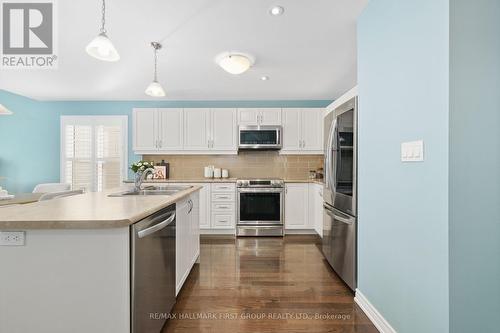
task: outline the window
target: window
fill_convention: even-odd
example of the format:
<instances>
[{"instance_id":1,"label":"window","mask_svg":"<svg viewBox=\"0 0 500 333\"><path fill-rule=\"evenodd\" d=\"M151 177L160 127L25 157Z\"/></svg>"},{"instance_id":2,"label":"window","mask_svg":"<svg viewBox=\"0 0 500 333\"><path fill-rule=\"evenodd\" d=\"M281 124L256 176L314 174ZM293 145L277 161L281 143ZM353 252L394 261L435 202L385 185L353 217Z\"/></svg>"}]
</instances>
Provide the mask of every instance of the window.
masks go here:
<instances>
[{"instance_id":1,"label":"window","mask_svg":"<svg viewBox=\"0 0 500 333\"><path fill-rule=\"evenodd\" d=\"M61 181L72 185L72 189L84 189L88 191L100 191L119 186L127 175L127 116L61 116Z\"/></svg>"}]
</instances>

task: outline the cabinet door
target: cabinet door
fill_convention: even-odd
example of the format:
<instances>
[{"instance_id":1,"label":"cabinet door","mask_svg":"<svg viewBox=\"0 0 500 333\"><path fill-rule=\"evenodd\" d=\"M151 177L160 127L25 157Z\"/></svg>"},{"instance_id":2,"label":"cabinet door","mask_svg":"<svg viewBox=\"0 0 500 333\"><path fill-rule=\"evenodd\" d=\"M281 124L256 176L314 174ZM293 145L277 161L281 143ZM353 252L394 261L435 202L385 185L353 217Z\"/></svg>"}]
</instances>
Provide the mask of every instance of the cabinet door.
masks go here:
<instances>
[{"instance_id":1,"label":"cabinet door","mask_svg":"<svg viewBox=\"0 0 500 333\"><path fill-rule=\"evenodd\" d=\"M282 116L283 114L283 151L297 151L301 149L300 146L301 134L300 132L301 126L300 122L301 118L301 109L293 108L288 109L283 109Z\"/></svg>"},{"instance_id":2,"label":"cabinet door","mask_svg":"<svg viewBox=\"0 0 500 333\"><path fill-rule=\"evenodd\" d=\"M236 132L237 128L236 109L221 108L219 109L211 109L211 131L210 136L212 141L211 150L228 151L237 151L237 134Z\"/></svg>"},{"instance_id":3,"label":"cabinet door","mask_svg":"<svg viewBox=\"0 0 500 333\"><path fill-rule=\"evenodd\" d=\"M182 150L183 146L183 108L166 108L164 109L158 109L159 129L159 150Z\"/></svg>"},{"instance_id":4,"label":"cabinet door","mask_svg":"<svg viewBox=\"0 0 500 333\"><path fill-rule=\"evenodd\" d=\"M314 206L315 216L315 229L319 236L322 237L323 235L323 185L318 184L314 184L315 208Z\"/></svg>"},{"instance_id":5,"label":"cabinet door","mask_svg":"<svg viewBox=\"0 0 500 333\"><path fill-rule=\"evenodd\" d=\"M265 109L260 109L260 124L263 125L282 125L282 109L280 108L263 108Z\"/></svg>"},{"instance_id":6,"label":"cabinet door","mask_svg":"<svg viewBox=\"0 0 500 333\"><path fill-rule=\"evenodd\" d=\"M239 109L238 110L238 124L241 125L257 125L259 120L260 114L260 110L255 108L241 108Z\"/></svg>"},{"instance_id":7,"label":"cabinet door","mask_svg":"<svg viewBox=\"0 0 500 333\"><path fill-rule=\"evenodd\" d=\"M157 150L158 135L157 118L157 110L153 108L135 108L133 111L133 149L136 151L153 151Z\"/></svg>"},{"instance_id":8,"label":"cabinet door","mask_svg":"<svg viewBox=\"0 0 500 333\"><path fill-rule=\"evenodd\" d=\"M200 230L199 232L200 226L200 200L199 191L194 193L190 197L192 203L192 207L190 215L190 253L189 272L192 268L192 267L200 253Z\"/></svg>"},{"instance_id":9,"label":"cabinet door","mask_svg":"<svg viewBox=\"0 0 500 333\"><path fill-rule=\"evenodd\" d=\"M186 240L189 234L189 225L190 221L189 212L190 206L188 203L188 199L184 199L176 204L176 274L176 295L180 290L185 279L187 275L186 271L188 266L189 244Z\"/></svg>"},{"instance_id":10,"label":"cabinet door","mask_svg":"<svg viewBox=\"0 0 500 333\"><path fill-rule=\"evenodd\" d=\"M323 152L323 109L313 108L309 109L302 109L301 116L301 123L302 127L301 131L302 143L302 150L316 152Z\"/></svg>"},{"instance_id":11,"label":"cabinet door","mask_svg":"<svg viewBox=\"0 0 500 333\"><path fill-rule=\"evenodd\" d=\"M201 108L195 108L191 109L184 109L184 150L209 150L208 142L209 144L208 135L210 109Z\"/></svg>"},{"instance_id":12,"label":"cabinet door","mask_svg":"<svg viewBox=\"0 0 500 333\"><path fill-rule=\"evenodd\" d=\"M211 225L211 197L210 184L196 184L204 187L199 191L199 219L200 223L199 227L202 229L210 229Z\"/></svg>"},{"instance_id":13,"label":"cabinet door","mask_svg":"<svg viewBox=\"0 0 500 333\"><path fill-rule=\"evenodd\" d=\"M308 229L308 184L290 183L292 184L286 184L285 201L285 229Z\"/></svg>"}]
</instances>

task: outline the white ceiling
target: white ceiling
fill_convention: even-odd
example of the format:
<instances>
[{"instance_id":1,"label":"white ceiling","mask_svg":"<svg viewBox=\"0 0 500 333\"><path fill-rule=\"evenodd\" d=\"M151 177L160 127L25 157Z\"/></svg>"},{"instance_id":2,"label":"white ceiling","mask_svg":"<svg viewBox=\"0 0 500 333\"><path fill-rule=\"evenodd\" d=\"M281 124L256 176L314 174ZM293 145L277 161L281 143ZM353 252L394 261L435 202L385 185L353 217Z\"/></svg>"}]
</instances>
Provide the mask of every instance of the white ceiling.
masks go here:
<instances>
[{"instance_id":1,"label":"white ceiling","mask_svg":"<svg viewBox=\"0 0 500 333\"><path fill-rule=\"evenodd\" d=\"M167 93L166 100L305 100L334 99L356 84L356 19L369 0L117 0L107 0L107 32L122 57L118 63L101 62L88 56L84 50L87 43L98 34L101 0L58 0L59 66L57 70L2 70L0 74L0 88L40 100L152 100L143 92L152 79L153 57L149 42L160 40L164 46L159 55L159 79ZM256 56L256 64L247 72L237 77L226 73L214 63L215 56L223 51L242 51ZM275 3L285 7L285 15L278 17L269 16L268 11ZM260 81L262 75L270 76L270 81Z\"/></svg>"}]
</instances>

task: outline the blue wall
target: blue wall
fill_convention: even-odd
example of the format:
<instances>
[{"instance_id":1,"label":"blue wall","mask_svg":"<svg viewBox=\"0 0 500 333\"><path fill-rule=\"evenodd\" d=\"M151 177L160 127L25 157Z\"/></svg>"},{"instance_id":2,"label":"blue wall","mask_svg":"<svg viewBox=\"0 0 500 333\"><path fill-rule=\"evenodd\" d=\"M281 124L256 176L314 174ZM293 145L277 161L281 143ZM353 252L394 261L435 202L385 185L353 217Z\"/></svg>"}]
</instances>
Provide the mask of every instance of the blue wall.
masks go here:
<instances>
[{"instance_id":1,"label":"blue wall","mask_svg":"<svg viewBox=\"0 0 500 333\"><path fill-rule=\"evenodd\" d=\"M0 180L0 184L5 187L11 192L15 193L31 191L35 184L45 182L58 182L60 177L60 115L129 115L129 162L137 160L141 157L134 155L132 149L132 121L131 116L133 107L325 107L332 101L151 101L92 101L62 102L41 102L10 93L4 90L0 90L0 103L13 111L15 115L7 116L0 116L0 176L7 177L7 180Z\"/></svg>"},{"instance_id":2,"label":"blue wall","mask_svg":"<svg viewBox=\"0 0 500 333\"><path fill-rule=\"evenodd\" d=\"M359 20L358 35L359 132L359 237L358 288L399 333L448 333L448 156L449 72L449 0L371 0ZM421 139L425 141L425 163L401 163L400 158L400 143Z\"/></svg>"},{"instance_id":3,"label":"blue wall","mask_svg":"<svg viewBox=\"0 0 500 333\"><path fill-rule=\"evenodd\" d=\"M450 331L454 333L485 332L500 332L500 36L500 1L486 0L452 0L451 5L451 67L450 98L451 102L450 117Z\"/></svg>"}]
</instances>

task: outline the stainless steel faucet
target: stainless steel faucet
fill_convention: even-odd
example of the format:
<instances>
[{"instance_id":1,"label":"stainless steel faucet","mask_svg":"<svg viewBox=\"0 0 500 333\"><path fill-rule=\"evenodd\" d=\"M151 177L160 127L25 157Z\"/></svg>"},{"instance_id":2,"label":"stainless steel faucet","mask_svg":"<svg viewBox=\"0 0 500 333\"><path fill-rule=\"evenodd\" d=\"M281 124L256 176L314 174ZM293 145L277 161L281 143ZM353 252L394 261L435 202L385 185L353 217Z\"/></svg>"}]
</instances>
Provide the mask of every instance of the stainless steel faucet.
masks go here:
<instances>
[{"instance_id":1,"label":"stainless steel faucet","mask_svg":"<svg viewBox=\"0 0 500 333\"><path fill-rule=\"evenodd\" d=\"M142 173L140 177L136 177L135 182L135 191L137 192L141 191L142 184L148 175L148 174L152 174L154 173L154 169L150 168L147 169L142 172Z\"/></svg>"}]
</instances>

